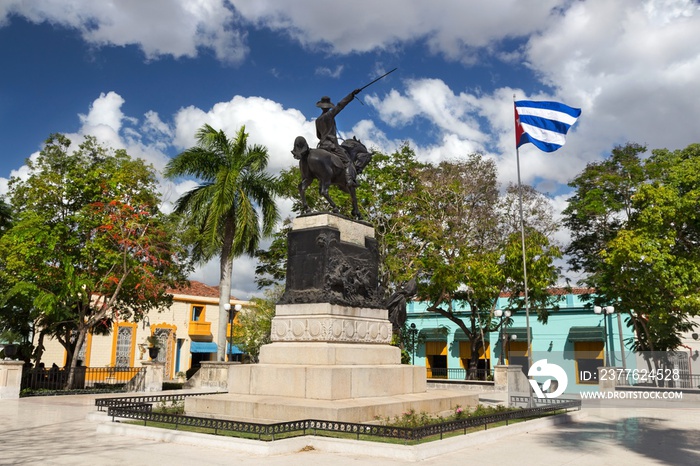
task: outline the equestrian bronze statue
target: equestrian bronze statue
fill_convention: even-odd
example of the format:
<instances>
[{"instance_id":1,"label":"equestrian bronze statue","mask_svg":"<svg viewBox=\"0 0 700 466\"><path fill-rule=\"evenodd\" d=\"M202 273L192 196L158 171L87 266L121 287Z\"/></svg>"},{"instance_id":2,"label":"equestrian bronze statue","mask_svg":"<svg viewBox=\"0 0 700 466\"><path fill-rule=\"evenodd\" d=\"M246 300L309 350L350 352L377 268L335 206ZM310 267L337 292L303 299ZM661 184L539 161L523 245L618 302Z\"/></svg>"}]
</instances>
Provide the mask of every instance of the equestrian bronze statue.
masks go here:
<instances>
[{"instance_id":1,"label":"equestrian bronze statue","mask_svg":"<svg viewBox=\"0 0 700 466\"><path fill-rule=\"evenodd\" d=\"M337 214L340 210L329 195L329 187L333 185L350 194L353 206L352 213L353 218L360 219L360 214L357 201L355 183L348 183L347 170L343 163L337 155L325 149L310 149L304 137L300 136L295 139L293 153L295 158L299 160L302 180L298 187L302 204L302 211L305 213L310 211L306 198L306 190L316 178L319 182L319 192L329 203L333 212ZM354 138L341 143L341 148L347 152L349 162L356 173L360 174L371 159L373 154L358 140Z\"/></svg>"},{"instance_id":2,"label":"equestrian bronze statue","mask_svg":"<svg viewBox=\"0 0 700 466\"><path fill-rule=\"evenodd\" d=\"M296 138L292 152L295 158L299 160L302 180L298 187L304 214L310 210L306 198L306 190L316 178L319 182L319 192L328 202L334 213L339 213L339 209L330 196L328 191L332 184L351 195L353 208L352 213L353 218L360 219L360 214L356 197L357 175L361 173L374 155L356 138L345 140L342 144L338 144L337 129L335 118L362 90L396 70L395 68L362 87L353 91L336 104L332 103L329 97L323 96L316 105L322 112L315 122L317 135L319 142L316 149L310 149L305 138L301 136Z\"/></svg>"}]
</instances>

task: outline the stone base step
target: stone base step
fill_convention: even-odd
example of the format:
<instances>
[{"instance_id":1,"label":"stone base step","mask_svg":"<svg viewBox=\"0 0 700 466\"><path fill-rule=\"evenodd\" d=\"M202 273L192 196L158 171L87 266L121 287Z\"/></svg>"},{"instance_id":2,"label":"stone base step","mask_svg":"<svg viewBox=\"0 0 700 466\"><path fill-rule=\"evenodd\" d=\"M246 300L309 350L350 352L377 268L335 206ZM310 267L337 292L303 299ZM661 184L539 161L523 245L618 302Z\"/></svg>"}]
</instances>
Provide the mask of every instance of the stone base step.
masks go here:
<instances>
[{"instance_id":1,"label":"stone base step","mask_svg":"<svg viewBox=\"0 0 700 466\"><path fill-rule=\"evenodd\" d=\"M303 342L276 342L261 346L259 359L262 364L321 365L397 365L401 363L401 352L399 348L388 345L345 343Z\"/></svg>"},{"instance_id":2,"label":"stone base step","mask_svg":"<svg viewBox=\"0 0 700 466\"><path fill-rule=\"evenodd\" d=\"M425 392L427 387L424 367L401 365L307 365L265 364L261 363L229 367L228 391L233 394L265 396L275 396L316 400L342 400L346 399L388 396L419 393Z\"/></svg>"},{"instance_id":3,"label":"stone base step","mask_svg":"<svg viewBox=\"0 0 700 466\"><path fill-rule=\"evenodd\" d=\"M478 394L470 394L462 392L442 390L428 391L429 392L381 397L348 399L331 401L288 397L232 394L221 394L187 398L185 402L186 415L224 419L253 421L262 423L291 421L309 419L361 423L375 422L379 419L394 418L412 410L417 413L444 414L454 410L459 406L464 408L477 406L478 402Z\"/></svg>"}]
</instances>

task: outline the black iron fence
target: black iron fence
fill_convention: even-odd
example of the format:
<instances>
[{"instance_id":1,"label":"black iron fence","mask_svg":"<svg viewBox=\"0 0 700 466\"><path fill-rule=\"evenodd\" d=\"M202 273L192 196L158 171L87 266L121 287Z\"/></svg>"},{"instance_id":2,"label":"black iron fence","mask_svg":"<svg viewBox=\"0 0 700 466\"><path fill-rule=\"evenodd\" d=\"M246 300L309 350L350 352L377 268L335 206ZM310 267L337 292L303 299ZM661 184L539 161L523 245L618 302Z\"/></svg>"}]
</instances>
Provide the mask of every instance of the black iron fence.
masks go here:
<instances>
[{"instance_id":1,"label":"black iron fence","mask_svg":"<svg viewBox=\"0 0 700 466\"><path fill-rule=\"evenodd\" d=\"M121 391L138 390L140 383L145 374L145 367L85 367L81 366L72 368L60 368L56 367L47 369L39 368L28 368L23 371L21 390L98 390ZM73 373L72 385L68 386L68 381L71 373Z\"/></svg>"},{"instance_id":2,"label":"black iron fence","mask_svg":"<svg viewBox=\"0 0 700 466\"><path fill-rule=\"evenodd\" d=\"M121 407L133 405L147 405L151 406L155 403L163 404L184 401L186 397L199 396L207 394L225 393L221 392L212 391L210 392L186 393L171 394L149 395L122 397L99 398L95 400L95 405L99 411L104 411L112 407Z\"/></svg>"},{"instance_id":3,"label":"black iron fence","mask_svg":"<svg viewBox=\"0 0 700 466\"><path fill-rule=\"evenodd\" d=\"M445 434L461 431L466 434L468 430L479 428L487 429L489 425L500 424L507 424L512 421L543 416L559 412L567 412L571 410L580 410L582 401L563 399L551 400L538 406L523 408L481 416L470 417L413 428L334 421L314 420L303 420L266 424L180 415L155 412L152 408L152 403L166 403L184 399L186 395L168 395L166 396L130 397L96 400L96 405L106 409L114 422L116 418L142 421L146 426L149 422L168 425L176 429L183 427L209 431L217 436L232 433L268 441L300 435L322 435L345 434L359 439L363 437L377 437L403 440L405 444L432 437L442 439ZM189 394L194 397L199 394Z\"/></svg>"},{"instance_id":4,"label":"black iron fence","mask_svg":"<svg viewBox=\"0 0 700 466\"><path fill-rule=\"evenodd\" d=\"M466 380L482 380L480 381L492 380L493 371L482 369L476 369L474 372L464 368L426 368L426 374L428 379Z\"/></svg>"}]
</instances>

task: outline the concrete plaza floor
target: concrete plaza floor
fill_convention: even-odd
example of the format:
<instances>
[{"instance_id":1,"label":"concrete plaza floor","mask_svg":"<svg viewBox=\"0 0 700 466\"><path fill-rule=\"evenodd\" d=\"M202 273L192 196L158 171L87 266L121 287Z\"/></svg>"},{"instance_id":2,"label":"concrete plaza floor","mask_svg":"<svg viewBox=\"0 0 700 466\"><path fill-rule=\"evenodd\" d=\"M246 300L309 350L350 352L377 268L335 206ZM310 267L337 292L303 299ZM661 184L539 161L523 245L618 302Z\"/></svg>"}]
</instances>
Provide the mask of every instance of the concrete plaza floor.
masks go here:
<instances>
[{"instance_id":1,"label":"concrete plaza floor","mask_svg":"<svg viewBox=\"0 0 700 466\"><path fill-rule=\"evenodd\" d=\"M37 397L14 400L0 400L0 465L124 465L138 465L155 464L159 466L240 464L245 465L398 465L407 463L401 460L373 458L358 444L357 453L335 454L317 450L303 451L263 457L204 446L192 446L97 432L98 423L86 419L94 410L94 396L75 396ZM690 406L662 408L585 408L585 417L576 422L508 435L497 438L485 436L478 442L464 440L465 449L424 460L419 464L452 465L478 464L572 466L599 465L700 465L700 404Z\"/></svg>"}]
</instances>

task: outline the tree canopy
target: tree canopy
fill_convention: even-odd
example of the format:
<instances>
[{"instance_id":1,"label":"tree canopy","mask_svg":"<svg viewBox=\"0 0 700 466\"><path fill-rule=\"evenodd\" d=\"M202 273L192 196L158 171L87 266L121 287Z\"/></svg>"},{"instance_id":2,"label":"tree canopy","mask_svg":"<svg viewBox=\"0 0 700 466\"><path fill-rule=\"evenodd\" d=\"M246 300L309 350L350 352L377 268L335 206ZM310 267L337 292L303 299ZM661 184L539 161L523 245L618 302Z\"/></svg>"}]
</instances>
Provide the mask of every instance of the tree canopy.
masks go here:
<instances>
[{"instance_id":1,"label":"tree canopy","mask_svg":"<svg viewBox=\"0 0 700 466\"><path fill-rule=\"evenodd\" d=\"M681 343L680 334L694 328L690 318L700 313L700 144L694 144L678 151L654 150L649 158L642 158L647 148L634 144L616 147L606 160L588 165L582 173L569 184L576 190L565 213L565 222L572 234L572 242L567 251L573 268L587 273L586 283L596 289L595 304L614 304L617 310L628 316L627 322L635 331L634 349L640 351L664 351L676 349Z\"/></svg>"},{"instance_id":2,"label":"tree canopy","mask_svg":"<svg viewBox=\"0 0 700 466\"><path fill-rule=\"evenodd\" d=\"M281 297L284 290L282 286L277 286L266 289L263 298L253 298L252 301L254 307L242 309L237 316L237 325L235 325L233 335L233 344L237 345L242 351L249 355L253 362L258 362L259 353L262 346L271 342L271 330L272 320L275 315L275 306Z\"/></svg>"},{"instance_id":3,"label":"tree canopy","mask_svg":"<svg viewBox=\"0 0 700 466\"><path fill-rule=\"evenodd\" d=\"M419 297L429 303L427 310L441 315L456 324L468 336L471 353L469 364L469 377L473 378L476 374L479 353L484 344L484 334L497 329L500 324L493 312L501 295L509 296L509 308L514 312L525 308L522 296L524 286L519 216L514 221L515 203L518 199L516 188L511 185L502 196L498 188L495 163L477 153L463 159L444 162L421 171L421 186L417 198L417 211L412 215L415 225L412 240L419 245L415 268L419 272ZM539 318L546 322L546 311L554 302L547 290L556 284L558 273L553 261L561 256L561 252L551 239L551 235L556 229L552 216L551 207L541 194L527 186L523 196L526 225L526 255L528 274L529 307L537 312Z\"/></svg>"},{"instance_id":4,"label":"tree canopy","mask_svg":"<svg viewBox=\"0 0 700 466\"><path fill-rule=\"evenodd\" d=\"M186 251L180 248L174 221L161 213L154 170L141 160L132 158L124 151L105 148L89 137L71 152L71 141L63 135L56 134L49 137L36 160L27 160L29 175L26 179L13 178L9 183L10 200L16 215L12 226L0 239L1 280L7 286L5 296L32 300L31 318L42 336L53 335L66 348L72 367L77 363L78 351L88 332L109 329L113 321L138 319L148 310L168 307L172 299L166 290L183 282L188 271Z\"/></svg>"}]
</instances>

